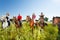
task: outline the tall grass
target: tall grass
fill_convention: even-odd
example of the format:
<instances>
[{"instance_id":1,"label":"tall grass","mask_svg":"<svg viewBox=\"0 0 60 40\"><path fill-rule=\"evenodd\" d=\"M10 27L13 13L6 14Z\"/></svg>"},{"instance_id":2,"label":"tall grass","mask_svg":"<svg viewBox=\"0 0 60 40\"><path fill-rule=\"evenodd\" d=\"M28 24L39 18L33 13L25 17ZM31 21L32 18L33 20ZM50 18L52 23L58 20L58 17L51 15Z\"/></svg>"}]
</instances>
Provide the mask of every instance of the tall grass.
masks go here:
<instances>
[{"instance_id":1,"label":"tall grass","mask_svg":"<svg viewBox=\"0 0 60 40\"><path fill-rule=\"evenodd\" d=\"M10 27L8 27L4 29L0 28L1 29L0 32L0 40L56 40L58 35L58 27L56 26L51 25L53 24L48 24L48 26L45 26L44 29L41 29L41 27L34 26L34 29L32 34L32 29L30 28L29 23L24 22L22 27L21 28L17 28L16 29L15 24L11 23ZM0 22L0 26L1 28L1 24Z\"/></svg>"}]
</instances>

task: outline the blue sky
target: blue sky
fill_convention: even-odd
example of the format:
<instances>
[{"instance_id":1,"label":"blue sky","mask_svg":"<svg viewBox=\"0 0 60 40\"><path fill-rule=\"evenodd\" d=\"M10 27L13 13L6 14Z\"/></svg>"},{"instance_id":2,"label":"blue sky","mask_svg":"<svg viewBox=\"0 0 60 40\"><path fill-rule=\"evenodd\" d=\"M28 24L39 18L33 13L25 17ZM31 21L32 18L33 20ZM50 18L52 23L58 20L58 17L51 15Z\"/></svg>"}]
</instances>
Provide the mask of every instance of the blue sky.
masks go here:
<instances>
[{"instance_id":1,"label":"blue sky","mask_svg":"<svg viewBox=\"0 0 60 40\"><path fill-rule=\"evenodd\" d=\"M0 0L0 17L6 14L6 12L9 12L10 13L10 17L15 16L16 16L20 13L23 17L24 20L26 16L26 15L30 15L31 17L32 13L35 13L37 17L35 18L38 19L41 12L43 12L45 16L49 18L49 20L51 20L53 16L60 16L60 0Z\"/></svg>"}]
</instances>

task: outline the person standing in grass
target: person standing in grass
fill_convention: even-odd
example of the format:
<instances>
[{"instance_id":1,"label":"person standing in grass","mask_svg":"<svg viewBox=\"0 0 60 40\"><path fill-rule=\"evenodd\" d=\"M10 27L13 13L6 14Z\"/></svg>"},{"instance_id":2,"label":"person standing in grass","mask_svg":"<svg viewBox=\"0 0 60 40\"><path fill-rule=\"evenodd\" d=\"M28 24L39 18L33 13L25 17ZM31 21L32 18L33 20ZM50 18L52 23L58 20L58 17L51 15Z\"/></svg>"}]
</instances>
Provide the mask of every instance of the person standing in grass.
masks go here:
<instances>
[{"instance_id":1,"label":"person standing in grass","mask_svg":"<svg viewBox=\"0 0 60 40\"><path fill-rule=\"evenodd\" d=\"M22 19L22 16L19 14L17 18L20 26L22 26L22 21L21 23Z\"/></svg>"}]
</instances>

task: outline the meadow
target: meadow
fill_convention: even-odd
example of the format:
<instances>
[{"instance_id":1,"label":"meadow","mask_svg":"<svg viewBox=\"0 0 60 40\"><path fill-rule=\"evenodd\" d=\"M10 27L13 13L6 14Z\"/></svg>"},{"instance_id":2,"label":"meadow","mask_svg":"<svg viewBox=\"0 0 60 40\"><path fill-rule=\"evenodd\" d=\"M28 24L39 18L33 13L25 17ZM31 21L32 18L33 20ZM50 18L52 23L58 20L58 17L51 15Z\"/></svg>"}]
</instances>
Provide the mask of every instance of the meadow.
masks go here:
<instances>
[{"instance_id":1,"label":"meadow","mask_svg":"<svg viewBox=\"0 0 60 40\"><path fill-rule=\"evenodd\" d=\"M24 21L22 27L18 28L15 27L15 24L12 23L12 21L10 27L8 27L4 29L1 27L1 21L0 23L0 40L57 40L58 34L58 26L53 26L52 24L48 24L48 26L45 26L44 29L41 29L41 27L34 26L33 33L32 30L29 25L29 23L25 22Z\"/></svg>"}]
</instances>

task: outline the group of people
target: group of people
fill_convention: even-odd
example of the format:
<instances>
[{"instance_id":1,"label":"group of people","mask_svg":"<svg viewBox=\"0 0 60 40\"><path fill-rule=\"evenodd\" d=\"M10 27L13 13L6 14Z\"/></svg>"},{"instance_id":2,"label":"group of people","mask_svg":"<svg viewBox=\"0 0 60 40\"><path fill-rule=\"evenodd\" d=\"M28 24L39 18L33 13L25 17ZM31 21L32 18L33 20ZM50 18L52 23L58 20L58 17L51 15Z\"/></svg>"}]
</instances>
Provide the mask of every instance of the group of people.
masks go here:
<instances>
[{"instance_id":1,"label":"group of people","mask_svg":"<svg viewBox=\"0 0 60 40\"><path fill-rule=\"evenodd\" d=\"M6 13L6 16L2 16L0 19L0 23L2 24L2 28L10 27L11 23L10 16L9 18L10 14L8 13ZM16 18L14 15L13 19L13 23L17 24L15 26L17 27L22 26L21 19L22 21L22 16L19 14Z\"/></svg>"},{"instance_id":2,"label":"group of people","mask_svg":"<svg viewBox=\"0 0 60 40\"><path fill-rule=\"evenodd\" d=\"M36 26L40 26L43 30L44 26L47 26L47 23L44 22L44 16L42 11L40 17L39 15L40 19L39 17L39 23L37 20L35 23L35 20L36 16L34 12L32 15L32 19L30 16L26 16L26 23L27 21L32 29L34 28L34 24ZM10 22L9 13L7 13L6 16L1 18L2 26L4 28L9 27L11 23ZM22 27L22 16L19 14L16 18L14 15L13 20L14 24L15 23L16 28Z\"/></svg>"},{"instance_id":3,"label":"group of people","mask_svg":"<svg viewBox=\"0 0 60 40\"><path fill-rule=\"evenodd\" d=\"M26 21L29 22L31 28L33 29L34 27L34 25L38 27L40 26L43 30L44 26L48 26L48 24L44 22L44 16L42 12L41 13L39 20L39 23L38 21L34 22L34 21L36 17L35 13L34 15L33 13L32 18L30 16L26 16Z\"/></svg>"}]
</instances>

